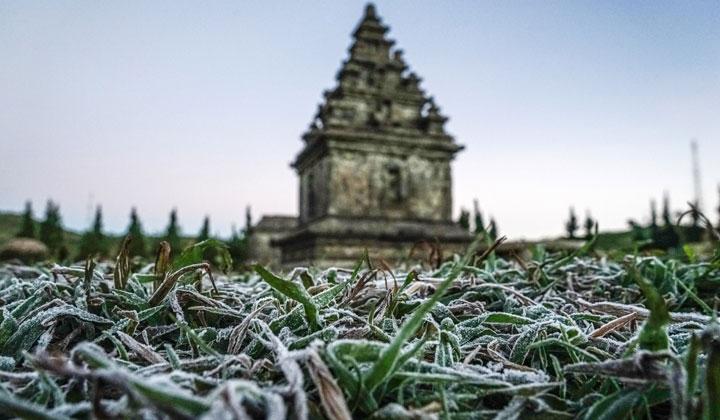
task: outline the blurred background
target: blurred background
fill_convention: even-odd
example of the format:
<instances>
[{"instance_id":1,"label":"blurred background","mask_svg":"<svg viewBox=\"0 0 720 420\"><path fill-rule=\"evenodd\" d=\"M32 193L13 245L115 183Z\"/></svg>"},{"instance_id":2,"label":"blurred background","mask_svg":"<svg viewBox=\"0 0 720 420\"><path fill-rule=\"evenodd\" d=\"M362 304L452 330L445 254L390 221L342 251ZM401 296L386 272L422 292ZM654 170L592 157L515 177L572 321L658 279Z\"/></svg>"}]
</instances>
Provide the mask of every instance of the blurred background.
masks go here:
<instances>
[{"instance_id":1,"label":"blurred background","mask_svg":"<svg viewBox=\"0 0 720 420\"><path fill-rule=\"evenodd\" d=\"M303 146L299 137L311 120L323 90L331 87L365 3L360 1L181 2L2 1L0 9L0 212L20 214L29 199L36 219L44 218L49 198L60 208L62 227L80 232L92 225L97 206L102 206L103 230L117 234L127 232L131 207L135 207L146 233L166 232L171 209L177 209L176 223L181 234L197 235L209 215L211 234L227 237L246 224L246 205L255 214L297 214L297 178L289 163ZM447 128L465 148L453 165L454 215L473 208L474 198L485 215L496 220L502 233L514 239L564 236L571 206L582 224L588 211L605 231L627 230L629 218L646 225L651 220L650 201L656 200L659 214L665 193L673 214L698 197L694 188L699 184L705 212L717 221L720 143L720 6L719 2L487 2L377 1L377 9L412 69L424 79L422 85L450 118ZM691 145L696 140L699 183L694 182ZM3 233L15 234L15 219Z\"/></svg>"}]
</instances>

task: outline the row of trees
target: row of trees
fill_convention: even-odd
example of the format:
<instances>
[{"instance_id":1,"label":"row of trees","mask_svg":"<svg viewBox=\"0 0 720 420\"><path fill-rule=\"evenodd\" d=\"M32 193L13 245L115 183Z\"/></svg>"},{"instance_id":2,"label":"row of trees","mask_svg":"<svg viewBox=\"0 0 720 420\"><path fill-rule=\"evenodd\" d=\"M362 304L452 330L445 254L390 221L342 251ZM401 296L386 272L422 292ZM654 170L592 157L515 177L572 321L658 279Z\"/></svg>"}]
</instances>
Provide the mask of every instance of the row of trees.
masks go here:
<instances>
[{"instance_id":1,"label":"row of trees","mask_svg":"<svg viewBox=\"0 0 720 420\"><path fill-rule=\"evenodd\" d=\"M663 199L662 212L658 218L657 204L655 200L650 200L650 221L648 225L644 226L633 220L628 221L633 233L633 240L647 242L648 247L664 249L675 248L684 243L691 242L698 242L702 240L705 229L701 224L701 216L695 205L689 212L689 224L678 224L678 220L680 213L673 214L671 208L669 194L664 194ZM720 230L720 219L717 226ZM720 215L720 206L717 211Z\"/></svg>"},{"instance_id":2,"label":"row of trees","mask_svg":"<svg viewBox=\"0 0 720 420\"><path fill-rule=\"evenodd\" d=\"M64 260L70 257L78 259L83 259L89 256L109 257L117 251L113 247L117 242L104 231L102 209L99 205L96 209L93 222L89 229L82 234L76 255L71 255L64 236L64 231L59 206L51 200L47 203L44 219L40 222L38 228L33 216L32 204L27 202L24 211L20 230L16 237L37 239L44 243L52 255ZM179 226L176 208L171 211L168 224L162 235L155 237L148 237L144 231L136 209L131 208L129 224L125 234L132 237L129 250L131 256L150 257L154 254L154 250L160 241L165 241L169 243L173 254L181 250L190 243L203 241L212 237L210 229L210 219L206 215L199 233L194 237L183 237ZM231 236L225 242L234 260L243 262L247 257L247 238L249 234L251 223L250 207L246 211L246 226L244 230L240 231L233 227Z\"/></svg>"},{"instance_id":3,"label":"row of trees","mask_svg":"<svg viewBox=\"0 0 720 420\"><path fill-rule=\"evenodd\" d=\"M701 226L701 216L697 209L697 204L688 212L689 222L682 225L677 224L680 213L673 214L670 203L670 198L667 193L663 195L662 210L658 214L657 203L654 199L650 201L650 209L649 224L644 225L634 220L628 220L635 241L647 241L649 247L665 249L675 248L683 243L701 241L706 227ZM571 207L565 226L566 233L568 238L577 238L577 233L580 228L574 209ZM588 211L583 225L586 237L590 237L596 222ZM716 228L720 231L720 204L716 209L718 218ZM720 198L720 185L717 192Z\"/></svg>"},{"instance_id":4,"label":"row of trees","mask_svg":"<svg viewBox=\"0 0 720 420\"><path fill-rule=\"evenodd\" d=\"M565 224L565 229L566 235L568 239L579 239L578 233L580 229L579 222L573 207L570 207L569 211L569 215L568 219ZM597 222L591 215L589 211L587 211L583 224L584 232L584 238L589 238L593 235L593 231L595 226Z\"/></svg>"},{"instance_id":5,"label":"row of trees","mask_svg":"<svg viewBox=\"0 0 720 420\"><path fill-rule=\"evenodd\" d=\"M487 233L491 240L496 240L499 234L495 219L491 215L489 224L485 225L483 216L479 206L477 198L473 203L473 214L472 216L473 222L471 226L471 215L469 211L462 209L459 218L458 223L462 228L467 230L476 234Z\"/></svg>"}]
</instances>

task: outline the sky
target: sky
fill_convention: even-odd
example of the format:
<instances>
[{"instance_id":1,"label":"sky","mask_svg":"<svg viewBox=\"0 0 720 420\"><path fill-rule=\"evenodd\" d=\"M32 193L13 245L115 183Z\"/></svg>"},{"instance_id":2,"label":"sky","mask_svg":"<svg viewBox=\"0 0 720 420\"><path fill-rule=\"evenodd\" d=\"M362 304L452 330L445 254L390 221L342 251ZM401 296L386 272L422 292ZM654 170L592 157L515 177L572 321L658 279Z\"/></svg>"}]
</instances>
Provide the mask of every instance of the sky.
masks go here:
<instances>
[{"instance_id":1,"label":"sky","mask_svg":"<svg viewBox=\"0 0 720 420\"><path fill-rule=\"evenodd\" d=\"M161 232L175 206L183 232L198 232L203 216L210 215L213 232L227 236L233 224L243 226L245 205L251 205L255 221L263 214L297 214L297 177L289 165L302 146L300 135L307 128L325 89L331 88L365 4L360 1L12 1L0 0L0 211L20 211L28 199L40 215L49 197L60 204L65 226L79 231L89 226L94 205L102 205L108 231L124 232L131 206L136 206L147 232ZM604 230L624 229L628 219L647 220L650 199L669 193L674 210L693 198L690 139L698 139L705 210L716 218L720 170L720 3L716 1L466 1L394 0L375 3L412 70L423 78L423 87L450 118L447 128L466 149L458 155L453 165L455 215L478 199L486 218L494 216L500 232L514 239L561 235L570 205L582 217L589 210Z\"/></svg>"}]
</instances>

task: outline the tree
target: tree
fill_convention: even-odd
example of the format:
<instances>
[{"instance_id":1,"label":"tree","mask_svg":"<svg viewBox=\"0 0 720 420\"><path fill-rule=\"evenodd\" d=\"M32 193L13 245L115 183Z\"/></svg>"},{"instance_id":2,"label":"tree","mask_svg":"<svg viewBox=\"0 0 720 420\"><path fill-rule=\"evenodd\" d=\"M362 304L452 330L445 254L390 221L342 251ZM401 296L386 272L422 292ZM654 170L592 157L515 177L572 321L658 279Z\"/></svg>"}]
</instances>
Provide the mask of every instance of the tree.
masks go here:
<instances>
[{"instance_id":1,"label":"tree","mask_svg":"<svg viewBox=\"0 0 720 420\"><path fill-rule=\"evenodd\" d=\"M210 238L210 223L209 216L205 216L201 229L196 240L198 242L200 242Z\"/></svg>"},{"instance_id":2,"label":"tree","mask_svg":"<svg viewBox=\"0 0 720 420\"><path fill-rule=\"evenodd\" d=\"M567 233L567 237L571 239L575 239L576 237L575 235L579 227L577 217L576 217L574 208L570 206L569 214L569 218L565 225L566 233Z\"/></svg>"},{"instance_id":3,"label":"tree","mask_svg":"<svg viewBox=\"0 0 720 420\"><path fill-rule=\"evenodd\" d=\"M589 211L586 213L586 217L584 223L585 234L586 238L588 238L592 237L594 228L596 222L592 217Z\"/></svg>"},{"instance_id":4,"label":"tree","mask_svg":"<svg viewBox=\"0 0 720 420\"><path fill-rule=\"evenodd\" d=\"M663 196L663 203L662 216L663 226L660 228L656 228L652 233L653 246L662 249L669 249L678 247L680 244L680 236L672 221L672 217L670 207L670 201L669 196L666 191Z\"/></svg>"},{"instance_id":5,"label":"tree","mask_svg":"<svg viewBox=\"0 0 720 420\"><path fill-rule=\"evenodd\" d=\"M32 209L32 205L30 201L26 201L25 208L22 218L21 230L17 233L16 237L35 239L36 235L35 223L33 219Z\"/></svg>"},{"instance_id":6,"label":"tree","mask_svg":"<svg viewBox=\"0 0 720 420\"><path fill-rule=\"evenodd\" d=\"M463 209L461 209L460 218L459 216L458 224L464 229L469 231L470 229L470 214L467 210Z\"/></svg>"},{"instance_id":7,"label":"tree","mask_svg":"<svg viewBox=\"0 0 720 420\"><path fill-rule=\"evenodd\" d=\"M180 236L180 231L177 220L177 213L176 209L173 209L170 214L169 223L164 237L163 238L164 241L168 242L171 248L171 255L175 256L181 252L182 248L182 242Z\"/></svg>"},{"instance_id":8,"label":"tree","mask_svg":"<svg viewBox=\"0 0 720 420\"><path fill-rule=\"evenodd\" d=\"M127 230L127 234L132 238L129 245L129 254L131 257L136 256L145 257L147 252L146 245L146 241L136 209L134 206L131 210L130 219L130 223Z\"/></svg>"},{"instance_id":9,"label":"tree","mask_svg":"<svg viewBox=\"0 0 720 420\"><path fill-rule=\"evenodd\" d=\"M688 242L700 242L702 239L704 230L701 226L701 215L698 209L698 204L696 200L691 207L690 214L691 221L691 225L684 228L685 237L684 239Z\"/></svg>"},{"instance_id":10,"label":"tree","mask_svg":"<svg viewBox=\"0 0 720 420\"><path fill-rule=\"evenodd\" d=\"M658 225L657 220L657 204L656 202L653 198L650 203L651 211L651 227L655 229Z\"/></svg>"},{"instance_id":11,"label":"tree","mask_svg":"<svg viewBox=\"0 0 720 420\"><path fill-rule=\"evenodd\" d=\"M248 206L246 206L245 223L245 236L251 235L250 234L252 230L252 221L251 208L248 204Z\"/></svg>"},{"instance_id":12,"label":"tree","mask_svg":"<svg viewBox=\"0 0 720 420\"><path fill-rule=\"evenodd\" d=\"M666 191L663 196L663 205L662 216L663 222L665 226L670 226L674 223L672 223L672 219L670 207L670 200L669 195Z\"/></svg>"},{"instance_id":13,"label":"tree","mask_svg":"<svg viewBox=\"0 0 720 420\"><path fill-rule=\"evenodd\" d=\"M81 259L91 258L97 255L98 256L104 257L108 255L108 245L106 236L102 233L102 210L100 206L97 206L95 216L92 228L85 233L81 237L79 253L78 257Z\"/></svg>"},{"instance_id":14,"label":"tree","mask_svg":"<svg viewBox=\"0 0 720 420\"><path fill-rule=\"evenodd\" d=\"M228 247L228 251L233 259L233 263L237 269L243 262L247 260L248 254L248 235L243 235L241 236L235 226L233 224L232 229L232 233L230 239L225 243Z\"/></svg>"},{"instance_id":15,"label":"tree","mask_svg":"<svg viewBox=\"0 0 720 420\"><path fill-rule=\"evenodd\" d=\"M48 248L52 256L54 254L59 255L67 250L64 246L64 232L63 232L59 206L55 204L52 200L48 200L45 213L45 218L40 226L39 238Z\"/></svg>"},{"instance_id":16,"label":"tree","mask_svg":"<svg viewBox=\"0 0 720 420\"><path fill-rule=\"evenodd\" d=\"M720 230L720 204L719 204L717 209L718 213L718 220L717 229ZM720 183L718 186L718 194L720 198Z\"/></svg>"},{"instance_id":17,"label":"tree","mask_svg":"<svg viewBox=\"0 0 720 420\"><path fill-rule=\"evenodd\" d=\"M495 219L491 217L488 232L489 237L494 241L497 240L499 234L497 226Z\"/></svg>"},{"instance_id":18,"label":"tree","mask_svg":"<svg viewBox=\"0 0 720 420\"><path fill-rule=\"evenodd\" d=\"M476 199L473 204L474 204L474 217L475 229L475 233L481 233L485 231L485 226L483 220L482 214L479 208L478 200Z\"/></svg>"},{"instance_id":19,"label":"tree","mask_svg":"<svg viewBox=\"0 0 720 420\"><path fill-rule=\"evenodd\" d=\"M196 242L201 242L210 238L210 223L209 216L205 216L202 226L197 238L196 237ZM215 249L216 248L211 247L204 250L203 255L203 260L214 263L217 263L216 259L217 259L218 254Z\"/></svg>"}]
</instances>

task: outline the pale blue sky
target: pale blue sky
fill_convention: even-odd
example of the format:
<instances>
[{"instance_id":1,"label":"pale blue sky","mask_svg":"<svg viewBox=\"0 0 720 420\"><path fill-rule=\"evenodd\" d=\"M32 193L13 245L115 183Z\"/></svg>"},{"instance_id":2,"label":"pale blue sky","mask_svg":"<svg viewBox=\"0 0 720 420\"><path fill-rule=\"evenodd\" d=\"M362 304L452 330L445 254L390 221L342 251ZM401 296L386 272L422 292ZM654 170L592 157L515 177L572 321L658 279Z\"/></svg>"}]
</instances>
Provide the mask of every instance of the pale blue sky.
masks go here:
<instances>
[{"instance_id":1,"label":"pale blue sky","mask_svg":"<svg viewBox=\"0 0 720 420\"><path fill-rule=\"evenodd\" d=\"M153 1L0 1L0 210L20 210L25 200L32 199L38 214L49 196L60 203L66 226L80 230L89 224L88 204L102 203L110 231L124 230L131 205L137 206L147 231L159 231L165 226L170 208L177 207L184 232L196 232L205 213L212 217L213 230L226 234L232 223L243 224L245 204L252 204L255 218L264 213L297 213L297 179L288 164L302 146L299 137L312 117L323 90L331 87L365 3L360 1L167 2ZM689 139L696 137L700 146L706 208L717 207L717 186L720 176L720 2L551 1L379 1L377 7L413 70L424 79L423 86L451 118L447 127L467 149L459 155L454 167L455 209L471 207L474 196L497 220L501 231L513 238L560 234L570 204L581 213L590 208L604 229L625 228L627 218L646 219L649 199L667 190L677 208L692 197Z\"/></svg>"}]
</instances>

